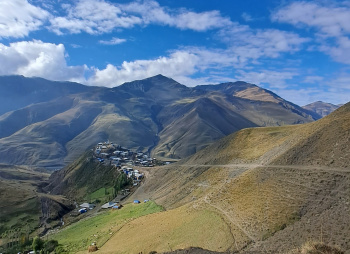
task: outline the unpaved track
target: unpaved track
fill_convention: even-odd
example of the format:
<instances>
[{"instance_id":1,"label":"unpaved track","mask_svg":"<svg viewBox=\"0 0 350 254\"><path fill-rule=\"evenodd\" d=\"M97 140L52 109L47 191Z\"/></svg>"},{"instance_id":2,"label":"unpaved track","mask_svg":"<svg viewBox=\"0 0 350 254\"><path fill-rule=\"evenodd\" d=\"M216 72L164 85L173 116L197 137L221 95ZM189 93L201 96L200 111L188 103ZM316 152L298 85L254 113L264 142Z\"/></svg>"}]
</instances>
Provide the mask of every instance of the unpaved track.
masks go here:
<instances>
[{"instance_id":1,"label":"unpaved track","mask_svg":"<svg viewBox=\"0 0 350 254\"><path fill-rule=\"evenodd\" d=\"M245 168L249 169L256 168L271 168L292 169L314 170L316 170L325 172L336 173L350 173L350 168L337 168L324 166L312 165L304 166L306 165L274 165L258 164L251 163L247 164L232 164L220 165L214 164L210 165L206 164L202 165L196 164L185 164L180 166L183 167L212 167L233 168Z\"/></svg>"}]
</instances>

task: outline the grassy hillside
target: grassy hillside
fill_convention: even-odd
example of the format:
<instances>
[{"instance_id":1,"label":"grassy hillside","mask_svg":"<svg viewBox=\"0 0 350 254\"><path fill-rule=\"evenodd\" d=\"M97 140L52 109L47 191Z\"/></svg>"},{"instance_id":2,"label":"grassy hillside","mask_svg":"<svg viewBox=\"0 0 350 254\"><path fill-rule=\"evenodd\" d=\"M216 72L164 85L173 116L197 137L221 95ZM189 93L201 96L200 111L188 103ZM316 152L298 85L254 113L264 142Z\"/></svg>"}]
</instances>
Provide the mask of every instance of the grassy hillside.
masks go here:
<instances>
[{"instance_id":1,"label":"grassy hillside","mask_svg":"<svg viewBox=\"0 0 350 254\"><path fill-rule=\"evenodd\" d=\"M202 150L189 158L168 166L151 168L144 168L146 180L129 199L149 199L166 208L166 212L153 202L144 203L139 205L129 204L120 210L94 214L64 229L51 237L59 241L71 252L85 253L89 245L96 240L100 253L148 253L152 251L162 252L191 247L203 248L211 251L251 253L284 253L299 249L309 240L322 242L331 246L337 246L343 250L350 250L350 244L348 240L350 224L348 215L350 211L350 156L347 156L350 134L350 103L328 116L314 123L294 126L250 128L237 132ZM91 196L98 194L113 173L106 168L99 168L85 156L61 172L57 172L53 179L63 184L59 187L68 194L81 195L88 190L83 186L88 186ZM90 176L94 174L97 178L92 180Z\"/></svg>"},{"instance_id":2,"label":"grassy hillside","mask_svg":"<svg viewBox=\"0 0 350 254\"><path fill-rule=\"evenodd\" d=\"M106 241L112 237L124 227L128 223L139 217L149 214L159 212L164 209L153 202L148 202L137 205L131 204L126 205L120 210L111 210L97 214L92 217L89 217L63 229L52 235L48 238L57 240L65 247L63 248L71 253L74 253L81 251L86 252L87 248L92 242L96 242L99 247L103 245Z\"/></svg>"},{"instance_id":3,"label":"grassy hillside","mask_svg":"<svg viewBox=\"0 0 350 254\"><path fill-rule=\"evenodd\" d=\"M72 200L87 201L89 202L96 201L97 197L101 202L112 199L116 193L116 189L120 189L129 184L129 182L125 174L120 172L113 166L106 166L94 160L92 156L92 151L88 151L71 164L61 170L55 172L50 176L49 183L44 190L53 194L64 195ZM107 191L104 196L97 194L103 189Z\"/></svg>"},{"instance_id":4,"label":"grassy hillside","mask_svg":"<svg viewBox=\"0 0 350 254\"><path fill-rule=\"evenodd\" d=\"M319 241L320 239L327 244L339 246L342 250L350 250L348 238L350 225L349 217L350 207L350 158L349 154L350 124L350 104L347 104L332 114L314 123L296 126L255 128L242 130L223 139L187 159L173 165L149 170L146 183L134 194L134 198L151 197L168 209L191 205L204 210L211 209L228 222L235 244L230 250L260 251L265 252L285 252L299 247L309 240ZM217 250L218 245L214 244L210 247L204 246L210 250Z\"/></svg>"},{"instance_id":5,"label":"grassy hillside","mask_svg":"<svg viewBox=\"0 0 350 254\"><path fill-rule=\"evenodd\" d=\"M233 244L233 240L229 227L223 219L214 211L187 206L165 212L157 213L145 216L132 221L126 224L117 232L113 236L100 250L101 253L148 253L152 251L162 252L169 251L190 246L201 246L212 249L214 245L216 250L224 251L231 248Z\"/></svg>"},{"instance_id":6,"label":"grassy hillside","mask_svg":"<svg viewBox=\"0 0 350 254\"><path fill-rule=\"evenodd\" d=\"M23 229L27 227L32 231L39 226L40 208L40 199L37 193L37 187L48 179L49 174L36 171L26 167L2 165L1 163L0 168L0 198L1 202L0 207L0 235L6 231L12 229Z\"/></svg>"}]
</instances>

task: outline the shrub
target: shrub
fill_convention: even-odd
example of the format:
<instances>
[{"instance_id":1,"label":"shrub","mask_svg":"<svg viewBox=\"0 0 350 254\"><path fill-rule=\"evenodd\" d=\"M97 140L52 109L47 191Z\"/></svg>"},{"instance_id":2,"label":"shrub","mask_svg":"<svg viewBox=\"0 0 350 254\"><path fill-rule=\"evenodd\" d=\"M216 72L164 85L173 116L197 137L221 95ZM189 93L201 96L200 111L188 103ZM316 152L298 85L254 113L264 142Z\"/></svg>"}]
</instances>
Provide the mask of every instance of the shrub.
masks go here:
<instances>
[{"instance_id":1,"label":"shrub","mask_svg":"<svg viewBox=\"0 0 350 254\"><path fill-rule=\"evenodd\" d=\"M42 248L43 250L44 245L44 242L40 237L36 236L33 240L32 246L35 253L39 253Z\"/></svg>"}]
</instances>

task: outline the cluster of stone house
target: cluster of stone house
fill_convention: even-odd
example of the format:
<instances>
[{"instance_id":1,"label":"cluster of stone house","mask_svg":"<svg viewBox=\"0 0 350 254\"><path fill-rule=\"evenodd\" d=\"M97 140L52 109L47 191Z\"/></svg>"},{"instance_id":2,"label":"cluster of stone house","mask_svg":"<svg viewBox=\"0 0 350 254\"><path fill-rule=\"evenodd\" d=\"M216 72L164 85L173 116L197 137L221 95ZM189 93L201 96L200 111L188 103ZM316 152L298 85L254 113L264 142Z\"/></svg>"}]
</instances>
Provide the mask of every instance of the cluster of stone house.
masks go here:
<instances>
[{"instance_id":1,"label":"cluster of stone house","mask_svg":"<svg viewBox=\"0 0 350 254\"><path fill-rule=\"evenodd\" d=\"M142 152L134 152L129 149L113 143L108 141L106 142L97 144L94 149L94 156L98 161L107 165L113 165L117 167L128 166L136 166L153 167L156 160L148 155Z\"/></svg>"}]
</instances>

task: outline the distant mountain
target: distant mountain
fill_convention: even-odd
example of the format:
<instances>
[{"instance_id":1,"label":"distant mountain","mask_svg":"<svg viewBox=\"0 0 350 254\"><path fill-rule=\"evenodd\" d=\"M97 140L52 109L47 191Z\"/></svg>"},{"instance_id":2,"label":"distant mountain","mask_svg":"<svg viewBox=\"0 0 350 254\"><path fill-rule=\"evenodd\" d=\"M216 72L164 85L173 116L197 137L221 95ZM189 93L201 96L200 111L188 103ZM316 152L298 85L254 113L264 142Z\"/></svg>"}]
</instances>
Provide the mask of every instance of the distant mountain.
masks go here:
<instances>
[{"instance_id":1,"label":"distant mountain","mask_svg":"<svg viewBox=\"0 0 350 254\"><path fill-rule=\"evenodd\" d=\"M333 104L320 101L317 101L304 106L303 107L304 109L315 112L317 114L321 117L327 116L328 115L341 106L342 106L342 104L336 105Z\"/></svg>"},{"instance_id":2,"label":"distant mountain","mask_svg":"<svg viewBox=\"0 0 350 254\"><path fill-rule=\"evenodd\" d=\"M310 122L319 118L308 111L283 99L269 91L244 82L239 82L190 88L162 75L158 75L147 79L130 82L114 88L92 87L70 82L54 82L39 78L27 78L20 76L12 76L0 77L0 162L10 164L18 164L61 167L77 158L87 149L97 143L108 139L123 146L142 151L148 151L155 157L180 159L186 157L207 146L216 140L242 128L260 126L276 126Z\"/></svg>"},{"instance_id":3,"label":"distant mountain","mask_svg":"<svg viewBox=\"0 0 350 254\"><path fill-rule=\"evenodd\" d=\"M85 92L94 89L94 88L71 82L56 82L50 81L40 78L28 78L21 76L0 76L0 115L1 115L7 112L17 110L27 106L33 104L50 101L58 98L63 97L74 94Z\"/></svg>"}]
</instances>

